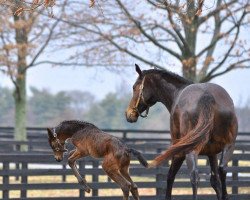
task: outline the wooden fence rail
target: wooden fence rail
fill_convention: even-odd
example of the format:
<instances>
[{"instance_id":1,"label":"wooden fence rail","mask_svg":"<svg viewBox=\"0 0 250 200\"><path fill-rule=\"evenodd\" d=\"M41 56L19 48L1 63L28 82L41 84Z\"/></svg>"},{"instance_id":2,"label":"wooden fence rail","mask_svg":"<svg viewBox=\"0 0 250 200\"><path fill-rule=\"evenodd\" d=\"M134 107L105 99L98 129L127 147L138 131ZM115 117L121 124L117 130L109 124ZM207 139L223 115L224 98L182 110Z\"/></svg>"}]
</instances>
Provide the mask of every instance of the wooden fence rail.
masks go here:
<instances>
[{"instance_id":1,"label":"wooden fence rail","mask_svg":"<svg viewBox=\"0 0 250 200\"><path fill-rule=\"evenodd\" d=\"M71 170L67 167L66 159L61 163L56 162L47 143L47 137L45 129L28 129L28 141L22 142L13 140L13 128L0 128L0 199L39 200L77 200L81 199L92 200L121 200L121 193L116 184L110 181L101 168L102 160L88 157L81 159L78 163L80 173L86 177L92 190L90 195L83 192L78 184ZM227 170L228 174L227 180L228 190L230 194L231 200L250 200L250 134L246 133L240 133L236 145L236 150ZM166 186L166 175L170 162L166 162L158 168L146 169L141 166L138 161L132 158L130 172L133 178L140 189L139 192L142 200L160 200L164 199L164 193ZM169 135L164 131L146 131L142 130L138 131L128 130L106 130L111 133L123 139L131 146L143 152L146 158L150 161L160 152L167 148L170 140ZM215 200L216 196L210 185L210 168L207 164L207 158L202 156L199 159L199 170L200 178L199 189L199 200ZM192 199L190 182L187 168L184 163L177 176L174 186L174 200L187 200ZM29 147L29 152L18 152L18 146L24 144Z\"/></svg>"}]
</instances>

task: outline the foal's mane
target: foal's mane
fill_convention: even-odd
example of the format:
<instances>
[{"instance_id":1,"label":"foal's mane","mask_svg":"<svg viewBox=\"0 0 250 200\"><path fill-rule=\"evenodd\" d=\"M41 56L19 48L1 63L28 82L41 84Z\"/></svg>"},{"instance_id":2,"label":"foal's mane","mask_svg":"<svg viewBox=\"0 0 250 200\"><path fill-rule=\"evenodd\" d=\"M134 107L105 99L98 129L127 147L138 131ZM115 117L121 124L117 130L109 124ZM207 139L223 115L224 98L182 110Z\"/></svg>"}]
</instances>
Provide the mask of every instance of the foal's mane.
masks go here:
<instances>
[{"instance_id":1,"label":"foal's mane","mask_svg":"<svg viewBox=\"0 0 250 200\"><path fill-rule=\"evenodd\" d=\"M60 133L61 131L66 129L66 130L70 132L74 132L84 129L98 129L98 130L100 129L93 124L85 121L75 120L66 120L62 122L57 126L55 127L56 133Z\"/></svg>"},{"instance_id":2,"label":"foal's mane","mask_svg":"<svg viewBox=\"0 0 250 200\"><path fill-rule=\"evenodd\" d=\"M179 74L176 74L167 70L151 69L149 70L144 70L143 72L143 76L147 75L148 74L158 74L163 78L168 81L172 81L171 80L178 83L187 84L191 84L194 82L190 80L178 75Z\"/></svg>"}]
</instances>

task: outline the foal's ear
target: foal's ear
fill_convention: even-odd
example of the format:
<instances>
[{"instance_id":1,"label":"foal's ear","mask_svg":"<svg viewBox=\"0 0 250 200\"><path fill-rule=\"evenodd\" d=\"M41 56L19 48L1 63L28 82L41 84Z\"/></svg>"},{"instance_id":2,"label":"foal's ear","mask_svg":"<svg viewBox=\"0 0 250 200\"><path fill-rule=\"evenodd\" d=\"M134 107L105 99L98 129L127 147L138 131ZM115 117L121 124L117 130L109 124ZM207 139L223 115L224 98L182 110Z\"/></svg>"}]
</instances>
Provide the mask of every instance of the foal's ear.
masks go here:
<instances>
[{"instance_id":1,"label":"foal's ear","mask_svg":"<svg viewBox=\"0 0 250 200\"><path fill-rule=\"evenodd\" d=\"M47 128L48 136L49 138L53 138L54 137L53 133L50 128Z\"/></svg>"},{"instance_id":2,"label":"foal's ear","mask_svg":"<svg viewBox=\"0 0 250 200\"><path fill-rule=\"evenodd\" d=\"M135 69L137 73L138 73L140 77L142 76L142 72L139 66L140 65L135 64Z\"/></svg>"}]
</instances>

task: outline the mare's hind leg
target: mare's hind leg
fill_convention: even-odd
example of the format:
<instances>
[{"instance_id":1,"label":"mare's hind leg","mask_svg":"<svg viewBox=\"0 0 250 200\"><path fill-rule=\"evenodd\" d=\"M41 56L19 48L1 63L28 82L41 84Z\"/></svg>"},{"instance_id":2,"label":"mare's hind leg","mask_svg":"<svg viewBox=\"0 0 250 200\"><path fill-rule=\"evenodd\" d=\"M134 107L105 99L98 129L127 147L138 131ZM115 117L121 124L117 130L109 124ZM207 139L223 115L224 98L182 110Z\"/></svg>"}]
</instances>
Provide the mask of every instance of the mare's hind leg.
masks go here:
<instances>
[{"instance_id":1,"label":"mare's hind leg","mask_svg":"<svg viewBox=\"0 0 250 200\"><path fill-rule=\"evenodd\" d=\"M88 187L86 180L82 177L79 172L76 165L76 160L82 157L83 157L85 156L76 149L74 150L72 150L69 155L68 162L69 165L73 171L73 172L77 179L80 185L82 185L84 190L89 193L90 191L89 185Z\"/></svg>"},{"instance_id":2,"label":"mare's hind leg","mask_svg":"<svg viewBox=\"0 0 250 200\"><path fill-rule=\"evenodd\" d=\"M211 176L210 181L211 185L215 191L217 195L217 199L220 200L222 199L222 188L221 181L219 175L218 168L218 164L217 155L212 155L214 156L208 156L210 164L211 170Z\"/></svg>"},{"instance_id":3,"label":"mare's hind leg","mask_svg":"<svg viewBox=\"0 0 250 200\"><path fill-rule=\"evenodd\" d=\"M120 170L121 173L124 178L128 180L131 184L131 186L130 191L132 195L135 200L139 200L139 196L138 189L137 185L135 184L130 176L129 171L129 165L122 167Z\"/></svg>"},{"instance_id":4,"label":"mare's hind leg","mask_svg":"<svg viewBox=\"0 0 250 200\"><path fill-rule=\"evenodd\" d=\"M172 193L172 189L175 178L175 177L181 166L185 158L184 156L180 157L173 157L172 162L170 168L168 172L167 179L166 199L165 197L166 200L171 200Z\"/></svg>"},{"instance_id":5,"label":"mare's hind leg","mask_svg":"<svg viewBox=\"0 0 250 200\"><path fill-rule=\"evenodd\" d=\"M106 157L104 160L102 165L103 169L111 179L119 185L123 192L123 200L128 200L129 198L129 193L131 185L121 174L119 170L119 166L117 165L117 161L114 157L110 155L111 156Z\"/></svg>"},{"instance_id":6,"label":"mare's hind leg","mask_svg":"<svg viewBox=\"0 0 250 200\"><path fill-rule=\"evenodd\" d=\"M190 172L190 178L192 186L193 192L193 200L197 200L197 191L198 187L199 177L197 166L197 162L198 156L194 151L186 155L186 160L188 168Z\"/></svg>"},{"instance_id":7,"label":"mare's hind leg","mask_svg":"<svg viewBox=\"0 0 250 200\"><path fill-rule=\"evenodd\" d=\"M235 147L233 143L232 145L227 145L224 149L221 155L221 157L219 167L219 173L222 185L222 200L229 200L228 193L227 195L226 180L226 173L227 175L226 168L228 163L231 159L233 154L234 148Z\"/></svg>"}]
</instances>

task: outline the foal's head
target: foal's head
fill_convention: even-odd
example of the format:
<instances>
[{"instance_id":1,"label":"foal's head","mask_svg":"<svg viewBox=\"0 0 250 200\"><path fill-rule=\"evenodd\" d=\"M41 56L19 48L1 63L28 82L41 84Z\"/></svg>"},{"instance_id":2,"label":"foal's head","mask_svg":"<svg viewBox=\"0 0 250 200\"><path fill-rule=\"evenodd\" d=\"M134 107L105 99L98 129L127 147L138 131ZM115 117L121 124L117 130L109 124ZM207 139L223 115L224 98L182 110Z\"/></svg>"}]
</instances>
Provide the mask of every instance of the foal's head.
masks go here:
<instances>
[{"instance_id":1,"label":"foal's head","mask_svg":"<svg viewBox=\"0 0 250 200\"><path fill-rule=\"evenodd\" d=\"M156 101L154 97L154 92L151 84L150 83L150 75L145 74L141 71L140 67L136 64L135 65L135 69L139 76L133 86L133 96L125 113L127 121L130 122L136 122L139 116L144 117L146 117L148 113L150 107L156 103ZM141 114L145 111L146 111L146 115Z\"/></svg>"},{"instance_id":2,"label":"foal's head","mask_svg":"<svg viewBox=\"0 0 250 200\"><path fill-rule=\"evenodd\" d=\"M67 149L63 146L65 146L65 142L60 142L60 140L58 138L56 133L49 128L47 128L48 134L48 140L51 147L53 151L55 159L59 162L63 160L63 155L65 151L66 153Z\"/></svg>"}]
</instances>

